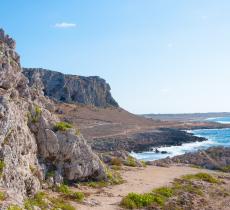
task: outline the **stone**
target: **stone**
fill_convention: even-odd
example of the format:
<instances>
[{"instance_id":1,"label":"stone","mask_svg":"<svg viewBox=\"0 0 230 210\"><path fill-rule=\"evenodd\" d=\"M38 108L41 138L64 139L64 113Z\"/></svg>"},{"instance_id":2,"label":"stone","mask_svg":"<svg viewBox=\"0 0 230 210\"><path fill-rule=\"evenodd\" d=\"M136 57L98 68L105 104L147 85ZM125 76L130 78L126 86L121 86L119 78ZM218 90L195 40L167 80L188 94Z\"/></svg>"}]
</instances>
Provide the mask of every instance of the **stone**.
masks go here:
<instances>
[{"instance_id":1,"label":"stone","mask_svg":"<svg viewBox=\"0 0 230 210\"><path fill-rule=\"evenodd\" d=\"M105 80L100 78L96 76L86 77L74 75L67 75L57 72L39 68L38 69L28 68L24 68L23 73L29 80L29 86L42 89L45 95L60 102L75 103L90 105L101 107L105 107L109 106L118 107L118 103L114 100L110 92L110 88L109 84L107 84Z\"/></svg>"},{"instance_id":2,"label":"stone","mask_svg":"<svg viewBox=\"0 0 230 210\"><path fill-rule=\"evenodd\" d=\"M0 208L5 210L10 203L15 203L21 206L24 199L37 193L42 187L46 177L47 173L51 169L55 169L55 177L48 181L52 184L63 182L63 178L70 180L79 180L92 178L95 179L101 179L105 178L105 170L101 162L98 157L87 144L83 136L76 136L73 130L68 130L64 132L56 131L53 129L56 123L60 121L57 116L51 113L46 107L52 107L52 102L43 95L41 84L37 83L37 88L28 86L29 81L22 73L19 56L14 50L16 43L0 29L0 47L1 52L0 57L0 161L4 166L0 178L0 187L4 189L8 196L6 200L0 205Z\"/></svg>"}]
</instances>

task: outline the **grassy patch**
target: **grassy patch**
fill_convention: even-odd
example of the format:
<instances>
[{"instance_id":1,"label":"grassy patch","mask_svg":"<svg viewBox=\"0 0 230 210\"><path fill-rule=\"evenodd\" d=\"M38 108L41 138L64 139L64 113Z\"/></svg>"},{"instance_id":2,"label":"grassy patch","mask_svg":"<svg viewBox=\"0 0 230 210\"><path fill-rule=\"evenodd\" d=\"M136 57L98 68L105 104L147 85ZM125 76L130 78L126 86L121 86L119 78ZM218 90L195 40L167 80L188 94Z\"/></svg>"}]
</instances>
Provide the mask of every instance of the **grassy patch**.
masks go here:
<instances>
[{"instance_id":1,"label":"grassy patch","mask_svg":"<svg viewBox=\"0 0 230 210\"><path fill-rule=\"evenodd\" d=\"M4 192L0 192L0 201L4 201L6 198L6 194Z\"/></svg>"},{"instance_id":2,"label":"grassy patch","mask_svg":"<svg viewBox=\"0 0 230 210\"><path fill-rule=\"evenodd\" d=\"M70 124L66 122L60 122L56 123L56 125L54 127L55 130L57 131L61 130L59 131L66 131L74 127Z\"/></svg>"},{"instance_id":3,"label":"grassy patch","mask_svg":"<svg viewBox=\"0 0 230 210\"><path fill-rule=\"evenodd\" d=\"M108 168L106 168L106 170L107 180L99 181L93 181L82 183L84 185L94 188L101 188L106 187L112 185L116 185L124 183L124 181L119 172L115 170L112 170Z\"/></svg>"},{"instance_id":4,"label":"grassy patch","mask_svg":"<svg viewBox=\"0 0 230 210\"><path fill-rule=\"evenodd\" d=\"M82 192L74 192L66 185L63 184L61 185L58 187L57 186L57 191L61 193L62 193L63 198L79 202L82 202L84 200L85 196L86 195Z\"/></svg>"},{"instance_id":5,"label":"grassy patch","mask_svg":"<svg viewBox=\"0 0 230 210\"><path fill-rule=\"evenodd\" d=\"M224 167L221 169L221 171L226 172L230 172L230 165L228 165Z\"/></svg>"},{"instance_id":6,"label":"grassy patch","mask_svg":"<svg viewBox=\"0 0 230 210\"><path fill-rule=\"evenodd\" d=\"M6 209L9 210L22 210L22 208L21 208L17 205L11 205Z\"/></svg>"},{"instance_id":7,"label":"grassy patch","mask_svg":"<svg viewBox=\"0 0 230 210\"><path fill-rule=\"evenodd\" d=\"M28 113L28 119L33 123L39 122L38 121L40 117L42 112L41 108L37 105L35 105L35 108L34 113Z\"/></svg>"},{"instance_id":8,"label":"grassy patch","mask_svg":"<svg viewBox=\"0 0 230 210\"><path fill-rule=\"evenodd\" d=\"M212 175L205 173L200 173L196 174L192 174L183 176L182 178L186 180L200 180L211 183L219 183L219 180L212 176Z\"/></svg>"},{"instance_id":9,"label":"grassy patch","mask_svg":"<svg viewBox=\"0 0 230 210\"><path fill-rule=\"evenodd\" d=\"M140 208L147 207L155 203L161 206L162 205L164 204L165 200L164 196L161 195L157 193L149 193L141 194L133 193L129 193L126 197L122 199L121 204L122 207L130 209Z\"/></svg>"},{"instance_id":10,"label":"grassy patch","mask_svg":"<svg viewBox=\"0 0 230 210\"><path fill-rule=\"evenodd\" d=\"M53 208L51 209L54 210L58 209L65 210L75 210L75 209L71 204L67 203L64 199L58 198L51 198L50 200L52 203Z\"/></svg>"},{"instance_id":11,"label":"grassy patch","mask_svg":"<svg viewBox=\"0 0 230 210\"><path fill-rule=\"evenodd\" d=\"M5 164L3 160L0 160L0 176L2 176L3 170L5 166Z\"/></svg>"},{"instance_id":12,"label":"grassy patch","mask_svg":"<svg viewBox=\"0 0 230 210\"><path fill-rule=\"evenodd\" d=\"M54 210L58 209L63 210L75 210L75 208L67 202L66 203L66 198L54 197L50 197L46 194L42 192L39 192L32 198L27 199L24 203L24 208L27 210L33 210L35 205L36 206L43 210L51 209ZM82 195L81 195L74 193L70 195L73 196L76 201L81 201L83 200ZM67 189L68 193L66 191L66 189L62 191L69 195L69 191ZM15 209L10 209L13 210Z\"/></svg>"},{"instance_id":13,"label":"grassy patch","mask_svg":"<svg viewBox=\"0 0 230 210\"><path fill-rule=\"evenodd\" d=\"M28 198L30 199L25 200L24 204L24 208L27 210L33 210L33 207L36 206L37 206L43 210L46 210L48 207L49 206L46 200L44 199L48 196L43 192L40 192L36 194L35 195L33 198Z\"/></svg>"},{"instance_id":14,"label":"grassy patch","mask_svg":"<svg viewBox=\"0 0 230 210\"><path fill-rule=\"evenodd\" d=\"M121 203L120 204L123 208L130 209L136 209L148 207L153 206L158 206L159 208L168 209L167 206L167 202L171 197L179 199L183 197L184 193L187 193L192 194L198 196L203 196L203 190L202 186L196 184L196 183L192 182L192 180L200 180L206 182L208 182L214 184L219 182L217 179L210 175L205 173L199 173L197 174L187 175L182 177L182 179L178 179L174 180L174 181L170 187L163 187L155 189L152 192L143 194L134 193L130 193L122 199Z\"/></svg>"},{"instance_id":15,"label":"grassy patch","mask_svg":"<svg viewBox=\"0 0 230 210\"><path fill-rule=\"evenodd\" d=\"M128 157L125 163L126 166L136 167L137 165L135 160L136 159L131 156L128 156Z\"/></svg>"}]
</instances>

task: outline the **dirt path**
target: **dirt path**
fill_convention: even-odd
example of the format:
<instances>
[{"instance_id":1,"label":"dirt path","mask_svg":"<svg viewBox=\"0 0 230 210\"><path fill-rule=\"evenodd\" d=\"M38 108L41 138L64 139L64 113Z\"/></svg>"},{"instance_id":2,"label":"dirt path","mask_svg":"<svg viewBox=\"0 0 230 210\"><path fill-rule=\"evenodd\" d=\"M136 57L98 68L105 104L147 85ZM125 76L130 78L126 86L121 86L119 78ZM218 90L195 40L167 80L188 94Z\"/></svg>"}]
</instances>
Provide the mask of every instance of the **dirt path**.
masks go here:
<instances>
[{"instance_id":1,"label":"dirt path","mask_svg":"<svg viewBox=\"0 0 230 210\"><path fill-rule=\"evenodd\" d=\"M153 189L159 187L170 184L174 180L172 179L178 178L183 175L201 172L207 172L207 170L188 167L173 166L169 168L158 167L154 166L149 166L145 168L128 168L124 171L122 171L122 176L127 181L123 184L102 189L103 190L96 190L88 189L88 192L93 193L87 198L87 202L92 203L96 202L100 205L95 206L79 205L77 207L78 210L116 210L120 209L118 205L122 198L126 195L131 192L135 192L140 193L149 192ZM210 174L215 172L209 171Z\"/></svg>"}]
</instances>

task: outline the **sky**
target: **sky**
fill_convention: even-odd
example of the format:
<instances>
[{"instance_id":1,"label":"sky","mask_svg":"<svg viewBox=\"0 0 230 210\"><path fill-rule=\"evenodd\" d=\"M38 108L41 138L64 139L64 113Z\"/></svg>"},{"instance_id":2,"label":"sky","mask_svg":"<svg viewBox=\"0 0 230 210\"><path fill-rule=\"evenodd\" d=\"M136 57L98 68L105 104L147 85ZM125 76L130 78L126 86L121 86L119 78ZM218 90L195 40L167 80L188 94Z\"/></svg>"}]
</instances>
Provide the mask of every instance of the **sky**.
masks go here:
<instances>
[{"instance_id":1,"label":"sky","mask_svg":"<svg viewBox=\"0 0 230 210\"><path fill-rule=\"evenodd\" d=\"M21 56L22 67L40 67L65 73L89 76L97 75L105 79L110 84L112 93L120 106L133 113L139 114L148 113L182 113L230 111L230 0L67 0L41 0L37 1L27 0L16 1L1 1L0 26L17 41L17 50Z\"/></svg>"}]
</instances>

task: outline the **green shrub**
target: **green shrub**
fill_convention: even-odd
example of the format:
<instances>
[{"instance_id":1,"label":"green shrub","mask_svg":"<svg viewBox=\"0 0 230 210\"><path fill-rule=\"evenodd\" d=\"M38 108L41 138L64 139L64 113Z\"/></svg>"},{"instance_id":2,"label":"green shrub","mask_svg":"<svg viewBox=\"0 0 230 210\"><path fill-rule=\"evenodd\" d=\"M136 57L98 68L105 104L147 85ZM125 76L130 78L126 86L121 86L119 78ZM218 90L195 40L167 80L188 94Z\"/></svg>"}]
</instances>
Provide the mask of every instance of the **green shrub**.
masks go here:
<instances>
[{"instance_id":1,"label":"green shrub","mask_svg":"<svg viewBox=\"0 0 230 210\"><path fill-rule=\"evenodd\" d=\"M57 191L63 193L65 195L70 195L72 192L68 186L64 184L61 184L61 185L57 187Z\"/></svg>"},{"instance_id":2,"label":"green shrub","mask_svg":"<svg viewBox=\"0 0 230 210\"><path fill-rule=\"evenodd\" d=\"M84 200L85 196L83 192L73 192L72 195L73 199L79 202L82 202Z\"/></svg>"},{"instance_id":3,"label":"green shrub","mask_svg":"<svg viewBox=\"0 0 230 210\"><path fill-rule=\"evenodd\" d=\"M122 199L121 204L121 206L129 209L140 208L147 207L154 203L161 205L164 203L164 198L161 196L157 194L156 195L151 193L140 194L134 193L129 193L126 197Z\"/></svg>"},{"instance_id":4,"label":"green shrub","mask_svg":"<svg viewBox=\"0 0 230 210\"><path fill-rule=\"evenodd\" d=\"M160 195L166 198L168 198L172 196L173 194L174 193L172 188L170 187L160 187L162 188L158 188L154 190L153 189L153 193Z\"/></svg>"},{"instance_id":5,"label":"green shrub","mask_svg":"<svg viewBox=\"0 0 230 210\"><path fill-rule=\"evenodd\" d=\"M0 176L2 176L3 170L5 166L5 164L3 160L0 160Z\"/></svg>"},{"instance_id":6,"label":"green shrub","mask_svg":"<svg viewBox=\"0 0 230 210\"><path fill-rule=\"evenodd\" d=\"M51 209L54 210L58 209L65 210L75 210L75 208L64 200L65 199L57 198L50 198L50 200L52 203L53 208Z\"/></svg>"},{"instance_id":7,"label":"green shrub","mask_svg":"<svg viewBox=\"0 0 230 210\"><path fill-rule=\"evenodd\" d=\"M141 163L143 167L147 167L147 165L145 161L141 160Z\"/></svg>"},{"instance_id":8,"label":"green shrub","mask_svg":"<svg viewBox=\"0 0 230 210\"><path fill-rule=\"evenodd\" d=\"M66 122L60 122L56 123L56 125L54 127L54 128L57 132L58 130L62 131L66 131L74 127L70 124Z\"/></svg>"},{"instance_id":9,"label":"green shrub","mask_svg":"<svg viewBox=\"0 0 230 210\"><path fill-rule=\"evenodd\" d=\"M198 173L196 174L191 174L183 176L182 178L186 180L200 180L205 181L211 183L219 183L219 180L218 180L209 174L205 173Z\"/></svg>"},{"instance_id":10,"label":"green shrub","mask_svg":"<svg viewBox=\"0 0 230 210\"><path fill-rule=\"evenodd\" d=\"M230 165L228 165L224 167L221 169L221 171L226 172L230 172Z\"/></svg>"},{"instance_id":11,"label":"green shrub","mask_svg":"<svg viewBox=\"0 0 230 210\"><path fill-rule=\"evenodd\" d=\"M133 167L136 167L137 165L135 160L136 159L131 156L128 156L127 161L126 159L125 165Z\"/></svg>"},{"instance_id":12,"label":"green shrub","mask_svg":"<svg viewBox=\"0 0 230 210\"><path fill-rule=\"evenodd\" d=\"M6 199L6 196L4 192L0 192L0 201L2 201Z\"/></svg>"},{"instance_id":13,"label":"green shrub","mask_svg":"<svg viewBox=\"0 0 230 210\"><path fill-rule=\"evenodd\" d=\"M22 210L22 208L21 208L17 205L12 205L14 204L10 205L7 209L8 210Z\"/></svg>"},{"instance_id":14,"label":"green shrub","mask_svg":"<svg viewBox=\"0 0 230 210\"><path fill-rule=\"evenodd\" d=\"M30 121L31 119L32 124L33 123L39 122L38 121L41 115L42 110L41 109L38 105L35 105L35 109L34 113L28 113L28 117Z\"/></svg>"},{"instance_id":15,"label":"green shrub","mask_svg":"<svg viewBox=\"0 0 230 210\"><path fill-rule=\"evenodd\" d=\"M47 178L52 177L56 176L55 175L55 171L48 171L46 175Z\"/></svg>"},{"instance_id":16,"label":"green shrub","mask_svg":"<svg viewBox=\"0 0 230 210\"><path fill-rule=\"evenodd\" d=\"M33 198L28 198L30 199L25 200L24 204L24 208L27 210L33 210L33 207L36 206L37 206L43 210L46 210L48 208L48 204L45 199L46 195L44 192L40 192L36 194L35 194Z\"/></svg>"}]
</instances>

